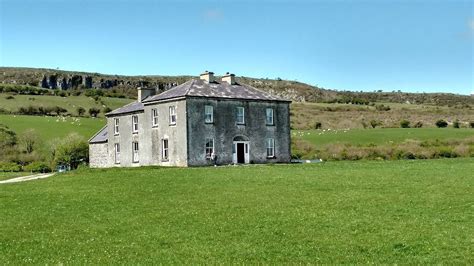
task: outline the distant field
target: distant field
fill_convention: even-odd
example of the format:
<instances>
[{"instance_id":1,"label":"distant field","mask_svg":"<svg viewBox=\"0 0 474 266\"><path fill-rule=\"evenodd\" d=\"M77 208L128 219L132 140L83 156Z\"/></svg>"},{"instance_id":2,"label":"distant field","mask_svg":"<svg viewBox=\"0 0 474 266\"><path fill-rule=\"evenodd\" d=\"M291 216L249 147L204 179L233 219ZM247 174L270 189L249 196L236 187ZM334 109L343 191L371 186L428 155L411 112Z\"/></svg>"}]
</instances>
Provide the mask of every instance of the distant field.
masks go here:
<instances>
[{"instance_id":1,"label":"distant field","mask_svg":"<svg viewBox=\"0 0 474 266\"><path fill-rule=\"evenodd\" d=\"M0 222L0 261L7 264L240 264L314 264L474 264L472 237L474 233L472 204L474 192L474 159L467 159L373 162L332 162L309 165L281 165L197 168L149 168L94 170L81 170L41 180L0 186L0 204L2 211Z\"/></svg>"},{"instance_id":2,"label":"distant field","mask_svg":"<svg viewBox=\"0 0 474 266\"><path fill-rule=\"evenodd\" d=\"M449 128L377 128L375 129L361 129L339 130L309 130L293 131L292 136L297 138L301 138L310 142L315 145L321 145L339 143L348 143L354 145L361 145L376 144L374 145L399 143L409 139L422 141L429 140L439 140L441 141L453 139L462 139L470 137L474 137L474 129L464 128L461 129Z\"/></svg>"},{"instance_id":3,"label":"distant field","mask_svg":"<svg viewBox=\"0 0 474 266\"><path fill-rule=\"evenodd\" d=\"M75 132L83 136L87 139L91 137L101 128L105 125L105 119L101 118L67 118L43 116L31 116L9 115L0 115L0 124L4 124L17 133L21 133L28 129L33 128L45 140L49 140L66 136L71 133Z\"/></svg>"},{"instance_id":4,"label":"distant field","mask_svg":"<svg viewBox=\"0 0 474 266\"><path fill-rule=\"evenodd\" d=\"M117 98L101 97L101 101L103 101L104 105L95 101L93 98L84 96L72 96L64 97L44 95L13 95L4 93L0 93L0 107L8 111L17 111L19 107L37 106L48 107L60 106L68 110L68 112L74 115L77 115L77 108L82 107L86 109L86 114L88 109L93 107L101 109L106 106L112 109L115 109L129 103L134 100L129 99ZM8 96L13 96L15 99L7 99ZM102 112L99 116L103 116Z\"/></svg>"}]
</instances>

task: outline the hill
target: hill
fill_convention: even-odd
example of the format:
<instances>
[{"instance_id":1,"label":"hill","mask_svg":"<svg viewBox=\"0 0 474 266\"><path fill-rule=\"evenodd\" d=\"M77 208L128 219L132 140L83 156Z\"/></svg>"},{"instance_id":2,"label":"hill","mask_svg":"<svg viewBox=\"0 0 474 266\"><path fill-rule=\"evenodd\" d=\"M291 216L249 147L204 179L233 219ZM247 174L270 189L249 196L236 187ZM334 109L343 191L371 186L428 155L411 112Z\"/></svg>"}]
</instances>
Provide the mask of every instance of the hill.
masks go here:
<instances>
[{"instance_id":1,"label":"hill","mask_svg":"<svg viewBox=\"0 0 474 266\"><path fill-rule=\"evenodd\" d=\"M177 84L181 84L193 76L161 76L157 75L139 76L112 75L95 73L47 69L4 67L0 67L0 83L7 84L28 85L46 88L65 88L69 90L74 89L92 89L90 88L113 90L132 98L136 97L136 87L141 86L154 87L161 91L168 89ZM443 93L404 93L399 91L387 92L357 92L329 90L297 81L264 78L238 77L238 81L245 83L287 99L297 102L315 102L338 103L366 104L376 102L447 105L452 106L474 105L474 97Z\"/></svg>"}]
</instances>

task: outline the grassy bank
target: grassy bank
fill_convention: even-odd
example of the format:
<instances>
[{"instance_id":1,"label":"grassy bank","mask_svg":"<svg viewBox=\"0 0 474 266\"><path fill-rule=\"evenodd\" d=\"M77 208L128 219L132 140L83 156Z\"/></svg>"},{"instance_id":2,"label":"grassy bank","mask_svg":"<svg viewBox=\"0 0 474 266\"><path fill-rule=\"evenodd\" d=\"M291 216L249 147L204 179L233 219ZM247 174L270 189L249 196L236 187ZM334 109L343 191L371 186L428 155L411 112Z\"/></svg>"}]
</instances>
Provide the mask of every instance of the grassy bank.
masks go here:
<instances>
[{"instance_id":1,"label":"grassy bank","mask_svg":"<svg viewBox=\"0 0 474 266\"><path fill-rule=\"evenodd\" d=\"M0 260L7 263L18 264L30 263L47 264L185 263L323 263L474 264L471 237L474 233L472 207L474 159L446 159L442 160L375 162L334 162L312 165L286 165L179 169L175 168L155 168L84 170L55 176L48 179L0 186L2 217L0 221Z\"/></svg>"}]
</instances>

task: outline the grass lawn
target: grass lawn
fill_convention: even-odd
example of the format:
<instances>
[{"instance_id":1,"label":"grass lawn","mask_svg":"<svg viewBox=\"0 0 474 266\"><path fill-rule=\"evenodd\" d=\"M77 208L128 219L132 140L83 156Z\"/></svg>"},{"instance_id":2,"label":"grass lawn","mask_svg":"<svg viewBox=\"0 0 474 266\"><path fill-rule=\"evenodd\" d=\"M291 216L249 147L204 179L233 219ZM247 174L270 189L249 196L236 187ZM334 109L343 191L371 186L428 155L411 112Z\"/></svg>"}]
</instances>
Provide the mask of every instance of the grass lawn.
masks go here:
<instances>
[{"instance_id":1,"label":"grass lawn","mask_svg":"<svg viewBox=\"0 0 474 266\"><path fill-rule=\"evenodd\" d=\"M292 136L297 138L301 138L310 142L316 145L321 145L339 143L349 143L355 145L364 145L373 144L377 145L384 144L400 143L408 139L424 141L427 140L437 140L462 139L470 137L474 137L474 129L466 128L454 129L456 128L378 128L374 129L361 129L339 130L309 130L293 131Z\"/></svg>"},{"instance_id":2,"label":"grass lawn","mask_svg":"<svg viewBox=\"0 0 474 266\"><path fill-rule=\"evenodd\" d=\"M0 181L10 179L17 177L31 175L31 173L29 172L0 172Z\"/></svg>"},{"instance_id":3,"label":"grass lawn","mask_svg":"<svg viewBox=\"0 0 474 266\"><path fill-rule=\"evenodd\" d=\"M59 117L39 116L6 115L0 115L0 124L4 124L14 131L18 134L24 132L25 130L33 128L45 141L49 141L55 138L63 137L73 132L75 132L83 136L87 139L91 137L101 128L105 125L105 119L101 118L72 118L68 117L64 118Z\"/></svg>"},{"instance_id":4,"label":"grass lawn","mask_svg":"<svg viewBox=\"0 0 474 266\"><path fill-rule=\"evenodd\" d=\"M40 180L14 184L0 185L0 202L2 212L0 222L0 261L13 264L78 264L197 263L204 264L227 263L317 263L462 264L473 264L474 202L474 158L441 160L332 162L309 165L277 165L206 168L148 168L91 170L85 169Z\"/></svg>"}]
</instances>

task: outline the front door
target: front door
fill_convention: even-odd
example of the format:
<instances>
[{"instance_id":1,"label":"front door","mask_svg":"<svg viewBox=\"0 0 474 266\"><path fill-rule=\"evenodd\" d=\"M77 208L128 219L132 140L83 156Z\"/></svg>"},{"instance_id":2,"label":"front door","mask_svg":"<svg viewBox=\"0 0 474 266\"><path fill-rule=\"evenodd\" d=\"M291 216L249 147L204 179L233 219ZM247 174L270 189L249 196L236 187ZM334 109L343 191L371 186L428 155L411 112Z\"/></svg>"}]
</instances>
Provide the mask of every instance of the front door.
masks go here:
<instances>
[{"instance_id":1,"label":"front door","mask_svg":"<svg viewBox=\"0 0 474 266\"><path fill-rule=\"evenodd\" d=\"M237 143L237 163L245 163L245 154L244 143Z\"/></svg>"},{"instance_id":2,"label":"front door","mask_svg":"<svg viewBox=\"0 0 474 266\"><path fill-rule=\"evenodd\" d=\"M234 141L233 146L233 163L244 164L248 164L249 162L249 145L248 141Z\"/></svg>"}]
</instances>

